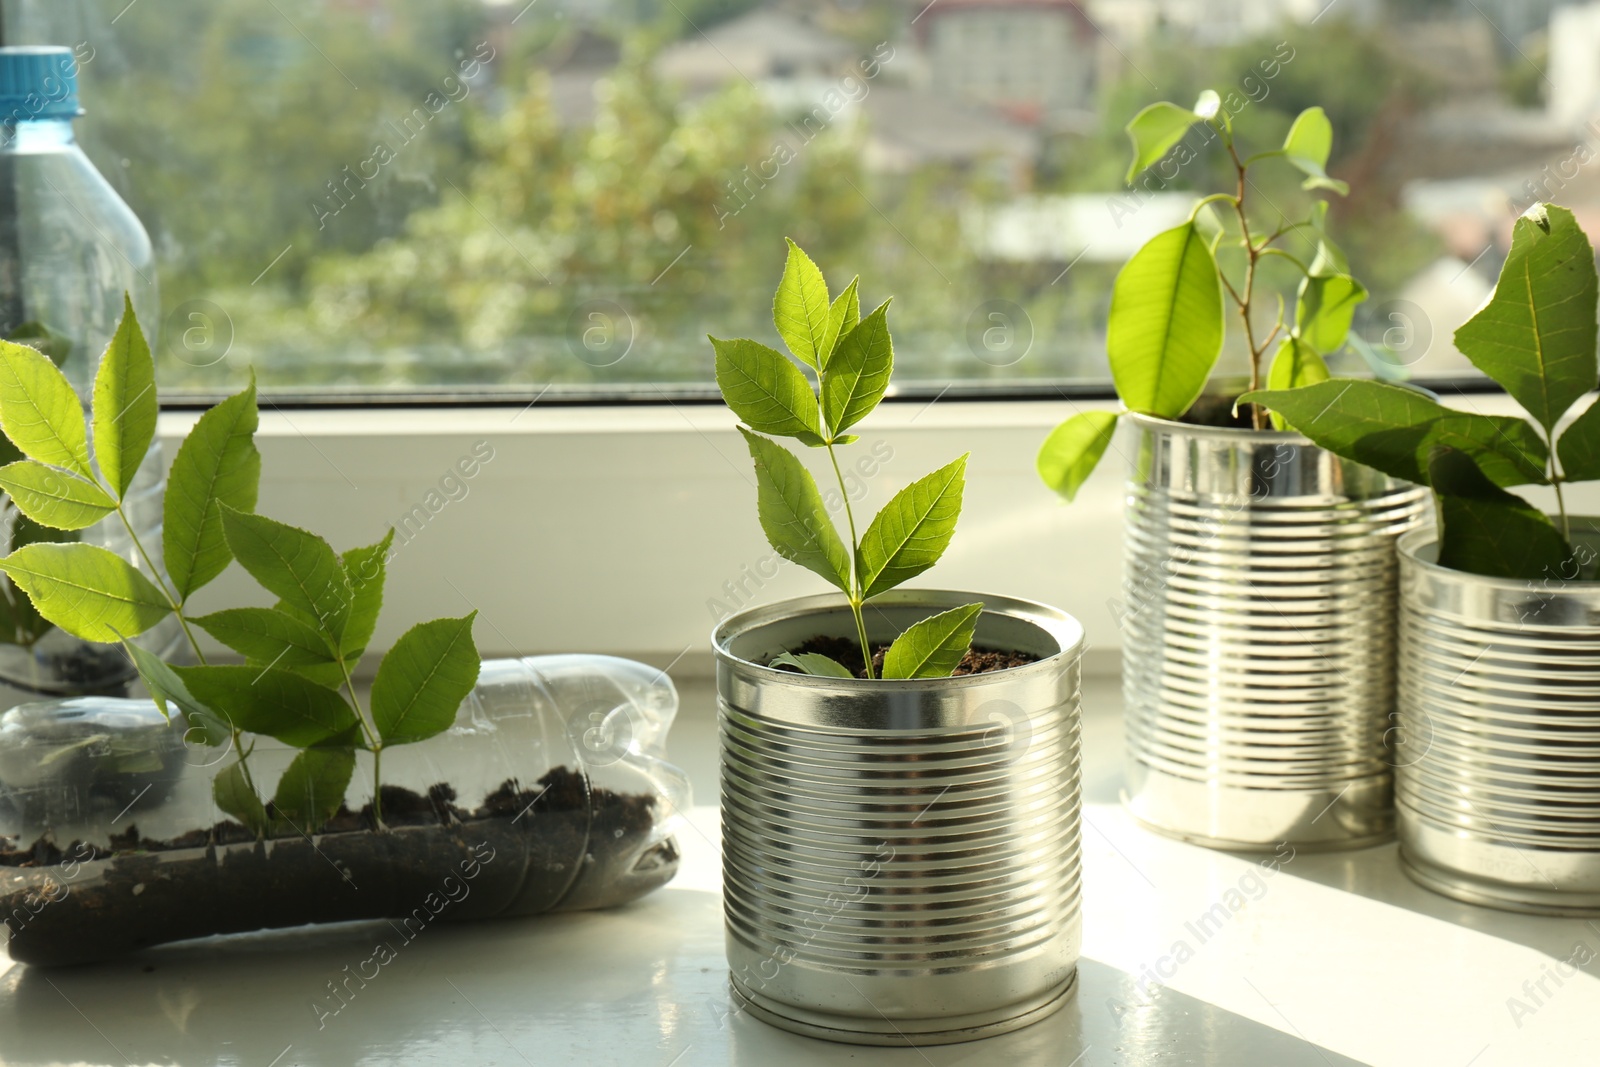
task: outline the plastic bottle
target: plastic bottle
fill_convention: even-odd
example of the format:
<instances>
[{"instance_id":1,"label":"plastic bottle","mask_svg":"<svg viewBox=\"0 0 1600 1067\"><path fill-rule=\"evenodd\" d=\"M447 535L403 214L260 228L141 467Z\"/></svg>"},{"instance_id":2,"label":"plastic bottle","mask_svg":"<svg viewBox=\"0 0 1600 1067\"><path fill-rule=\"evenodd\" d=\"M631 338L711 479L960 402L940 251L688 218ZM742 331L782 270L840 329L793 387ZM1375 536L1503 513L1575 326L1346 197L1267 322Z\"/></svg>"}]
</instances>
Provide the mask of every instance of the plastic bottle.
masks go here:
<instances>
[{"instance_id":1,"label":"plastic bottle","mask_svg":"<svg viewBox=\"0 0 1600 1067\"><path fill-rule=\"evenodd\" d=\"M672 879L680 860L673 832L689 802L688 776L665 760L664 741L677 709L677 692L664 671L609 656L558 655L487 661L450 729L425 741L386 749L382 760L383 831L373 829L371 757L360 752L340 810L322 827L276 826L265 841L215 808L211 783L234 759L227 747L208 747L177 720L167 725L150 699L84 697L27 703L0 714L0 940L18 962L56 964L108 958L138 947L215 934L357 919L391 919L407 939L436 919L478 919L614 906L633 900ZM269 800L296 750L257 736L249 762L257 785Z\"/></svg>"},{"instance_id":2,"label":"plastic bottle","mask_svg":"<svg viewBox=\"0 0 1600 1067\"><path fill-rule=\"evenodd\" d=\"M77 90L77 63L72 50L61 47L0 47L0 337L31 344L55 359L88 408L99 360L121 317L127 292L149 341L154 346L159 307L156 270L150 240L139 220L76 144L71 120L81 114ZM0 680L31 692L58 693L119 692L134 675L127 656L119 648L80 641L41 622L10 580L0 580ZM75 534L45 531L25 521L6 500L0 503L0 553L32 540L74 539L107 547L147 570L121 520L115 517ZM124 507L145 545L155 550L160 546L164 469L158 440L144 460ZM170 619L140 640L149 648L163 649L179 636L178 624ZM6 463L18 457L7 442L0 442Z\"/></svg>"}]
</instances>

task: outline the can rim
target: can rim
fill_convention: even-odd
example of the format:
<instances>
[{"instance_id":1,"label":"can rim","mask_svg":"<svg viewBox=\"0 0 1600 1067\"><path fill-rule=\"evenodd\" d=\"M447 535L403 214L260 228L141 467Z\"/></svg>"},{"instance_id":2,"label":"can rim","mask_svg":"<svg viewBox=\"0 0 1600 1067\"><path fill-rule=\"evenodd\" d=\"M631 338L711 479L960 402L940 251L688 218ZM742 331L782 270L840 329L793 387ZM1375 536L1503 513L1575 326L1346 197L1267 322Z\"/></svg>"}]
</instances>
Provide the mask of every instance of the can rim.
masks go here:
<instances>
[{"instance_id":1,"label":"can rim","mask_svg":"<svg viewBox=\"0 0 1600 1067\"><path fill-rule=\"evenodd\" d=\"M1542 594L1566 592L1577 594L1591 594L1600 588L1600 579L1520 579L1481 575L1444 566L1435 561L1423 558L1419 553L1437 544L1438 530L1430 525L1403 533L1397 541L1397 549L1402 559L1409 565L1420 569L1441 580L1502 590L1526 592L1531 582L1540 583ZM1600 517L1570 516L1568 521L1587 524L1595 532L1600 533Z\"/></svg>"},{"instance_id":2,"label":"can rim","mask_svg":"<svg viewBox=\"0 0 1600 1067\"><path fill-rule=\"evenodd\" d=\"M907 606L921 603L936 611L963 603L983 602L985 614L1004 615L1031 624L1057 641L1058 652L1030 664L995 671L952 677L924 679L869 679L816 676L781 670L745 659L731 652L728 644L736 637L762 626L804 615L836 611L849 605L840 592L790 598L747 608L716 623L710 636L717 659L744 670L759 672L758 677L809 688L856 693L882 692L886 685L898 691L931 690L972 687L1025 678L1055 670L1079 657L1086 641L1083 625L1072 615L1040 602L1000 595L942 589L898 589L872 598L880 606Z\"/></svg>"},{"instance_id":3,"label":"can rim","mask_svg":"<svg viewBox=\"0 0 1600 1067\"><path fill-rule=\"evenodd\" d=\"M1251 442L1273 444L1288 444L1316 448L1315 443L1297 431L1260 430L1236 427L1219 427L1188 423L1137 412L1127 411L1122 414L1138 425L1171 433L1220 439L1238 443Z\"/></svg>"}]
</instances>

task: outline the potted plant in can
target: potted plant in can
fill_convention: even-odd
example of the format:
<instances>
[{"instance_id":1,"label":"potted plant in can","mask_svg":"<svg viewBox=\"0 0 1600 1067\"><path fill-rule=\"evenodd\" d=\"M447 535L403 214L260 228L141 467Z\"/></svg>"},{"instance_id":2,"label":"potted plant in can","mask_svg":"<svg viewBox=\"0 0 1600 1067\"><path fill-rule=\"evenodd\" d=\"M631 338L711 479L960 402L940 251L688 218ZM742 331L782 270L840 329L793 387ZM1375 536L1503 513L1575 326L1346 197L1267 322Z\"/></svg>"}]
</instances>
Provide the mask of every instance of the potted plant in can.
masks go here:
<instances>
[{"instance_id":1,"label":"potted plant in can","mask_svg":"<svg viewBox=\"0 0 1600 1067\"><path fill-rule=\"evenodd\" d=\"M366 695L351 674L376 631L393 535L340 554L315 534L255 513L260 469L255 384L202 414L174 456L158 543L144 537L128 513L130 491L156 432L158 406L151 355L130 309L97 374L89 425L70 383L35 349L0 341L0 429L25 457L0 468L0 482L22 513L43 526L68 531L111 519L128 532L128 556L82 542L24 544L0 561L43 619L80 640L122 644L154 700L92 696L22 705L0 715L0 930L13 961L46 964L85 962L164 942L214 934L363 918L395 919L400 948L436 918L478 918L620 903L662 884L676 869L656 754L676 699L640 665L576 663L568 656L481 663L471 632L475 613L415 624L384 655ZM603 759L563 740L564 714L587 715L601 707L632 717L638 735ZM236 560L276 603L198 612L195 597ZM168 663L132 639L175 618L198 663ZM207 663L201 630L243 658L243 663Z\"/></svg>"},{"instance_id":2,"label":"potted plant in can","mask_svg":"<svg viewBox=\"0 0 1600 1067\"><path fill-rule=\"evenodd\" d=\"M1592 404L1564 426L1575 404L1597 387L1596 328L1597 279L1593 249L1571 211L1537 203L1515 222L1511 248L1491 299L1455 335L1456 347L1525 409L1532 420L1460 412L1414 390L1370 381L1342 380L1251 395L1320 445L1342 456L1432 488L1438 529L1410 532L1400 541L1401 596L1398 810L1401 857L1409 874L1430 888L1467 901L1548 914L1600 914L1600 713L1600 520L1568 514L1565 485L1600 479L1600 404ZM1556 506L1554 517L1508 490L1520 486L1549 486Z\"/></svg>"},{"instance_id":3,"label":"potted plant in can","mask_svg":"<svg viewBox=\"0 0 1600 1067\"><path fill-rule=\"evenodd\" d=\"M1162 101L1140 111L1126 127L1135 151L1127 181L1154 164L1186 166L1206 143L1225 151L1233 188L1199 197L1187 221L1153 237L1124 265L1114 284L1105 344L1122 411L1079 412L1051 433L1037 456L1042 480L1070 501L1122 430L1127 464L1123 628L1126 749L1125 803L1142 824L1194 842L1239 849L1354 847L1383 839L1392 832L1392 776L1384 744L1393 702L1394 538L1417 523L1426 499L1421 490L1323 451L1252 403L1233 413L1234 385L1214 379L1231 307L1249 369L1249 387L1302 385L1329 377L1325 357L1343 348L1364 289L1328 232L1328 202L1314 198L1305 219L1262 227L1253 210L1255 174L1264 167L1295 168L1306 191L1347 192L1327 171L1332 126L1320 107L1299 114L1282 144L1251 152L1215 92L1206 91L1192 109ZM1263 271L1282 263L1299 282L1289 297L1267 291Z\"/></svg>"},{"instance_id":4,"label":"potted plant in can","mask_svg":"<svg viewBox=\"0 0 1600 1067\"><path fill-rule=\"evenodd\" d=\"M1073 989L1079 942L1078 664L1083 634L1076 621L1050 607L1005 597L899 587L935 565L951 540L961 505L967 456L907 485L863 528L845 502L848 541L834 526L809 467L774 437L788 437L811 450L842 483L837 455L886 393L894 362L887 301L862 315L859 277L833 295L816 263L791 241L772 311L789 355L756 341L711 339L721 394L738 419L756 471L759 524L776 552L825 578L838 592L749 609L721 621L712 635L718 665L727 944L736 1003L769 1022L798 1032L855 1043L918 1044L964 1040L1021 1026L1056 1010Z\"/></svg>"}]
</instances>

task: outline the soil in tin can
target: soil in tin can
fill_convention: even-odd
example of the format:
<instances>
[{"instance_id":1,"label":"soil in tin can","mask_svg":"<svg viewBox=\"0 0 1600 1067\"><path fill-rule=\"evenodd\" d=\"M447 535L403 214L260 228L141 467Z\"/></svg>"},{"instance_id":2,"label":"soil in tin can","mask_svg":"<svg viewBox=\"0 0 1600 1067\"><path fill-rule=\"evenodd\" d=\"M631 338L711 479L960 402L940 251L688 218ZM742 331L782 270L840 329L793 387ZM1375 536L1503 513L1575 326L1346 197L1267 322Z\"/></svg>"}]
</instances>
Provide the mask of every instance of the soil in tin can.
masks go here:
<instances>
[{"instance_id":1,"label":"soil in tin can","mask_svg":"<svg viewBox=\"0 0 1600 1067\"><path fill-rule=\"evenodd\" d=\"M1038 661L1039 657L1021 651L986 649L971 647L966 653L952 676L986 673L1027 665ZM866 675L859 643L851 639L819 635L809 639L793 651L797 653L819 653L828 657L851 671L859 678L866 679ZM882 667L889 645L879 645L874 650L874 677L881 677ZM777 669L800 673L790 666Z\"/></svg>"}]
</instances>

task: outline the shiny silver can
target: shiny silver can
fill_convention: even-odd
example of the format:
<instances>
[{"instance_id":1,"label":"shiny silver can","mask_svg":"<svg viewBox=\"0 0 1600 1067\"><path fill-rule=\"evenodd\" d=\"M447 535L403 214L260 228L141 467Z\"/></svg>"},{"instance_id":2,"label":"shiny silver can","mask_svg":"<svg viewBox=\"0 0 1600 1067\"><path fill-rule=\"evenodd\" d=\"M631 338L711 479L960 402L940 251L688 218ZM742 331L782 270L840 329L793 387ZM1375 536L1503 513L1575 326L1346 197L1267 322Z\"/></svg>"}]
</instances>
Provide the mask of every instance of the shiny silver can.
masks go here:
<instances>
[{"instance_id":1,"label":"shiny silver can","mask_svg":"<svg viewBox=\"0 0 1600 1067\"><path fill-rule=\"evenodd\" d=\"M727 951L736 1006L770 1023L806 1035L859 1044L922 1045L968 1040L1019 1028L1059 1009L1074 989L1081 936L1079 623L1039 603L962 592L898 590L874 599L867 610L869 640L882 645L920 618L964 604L985 603L974 645L1032 653L1038 662L1001 671L942 679L875 681L804 676L761 665L817 635L854 638L854 623L842 598L828 594L752 609L726 619L715 631L722 759L721 806Z\"/></svg>"},{"instance_id":2,"label":"shiny silver can","mask_svg":"<svg viewBox=\"0 0 1600 1067\"><path fill-rule=\"evenodd\" d=\"M1130 468L1126 497L1124 599L1121 609L1126 745L1125 804L1149 828L1200 844L1240 850L1271 849L1283 841L1303 849L1361 848L1393 834L1393 780L1389 742L1395 729L1396 537L1422 523L1429 503L1424 490L1326 452L1296 433L1203 427L1132 414L1121 440Z\"/></svg>"},{"instance_id":3,"label":"shiny silver can","mask_svg":"<svg viewBox=\"0 0 1600 1067\"><path fill-rule=\"evenodd\" d=\"M1600 915L1600 581L1569 581L1565 573L1534 581L1488 578L1438 566L1434 534L1420 530L1401 541L1401 599L1400 724L1413 758L1400 762L1397 784L1401 859L1410 876L1433 890L1474 903L1543 915ZM1578 558L1592 566L1600 547L1600 521L1574 520Z\"/></svg>"}]
</instances>

